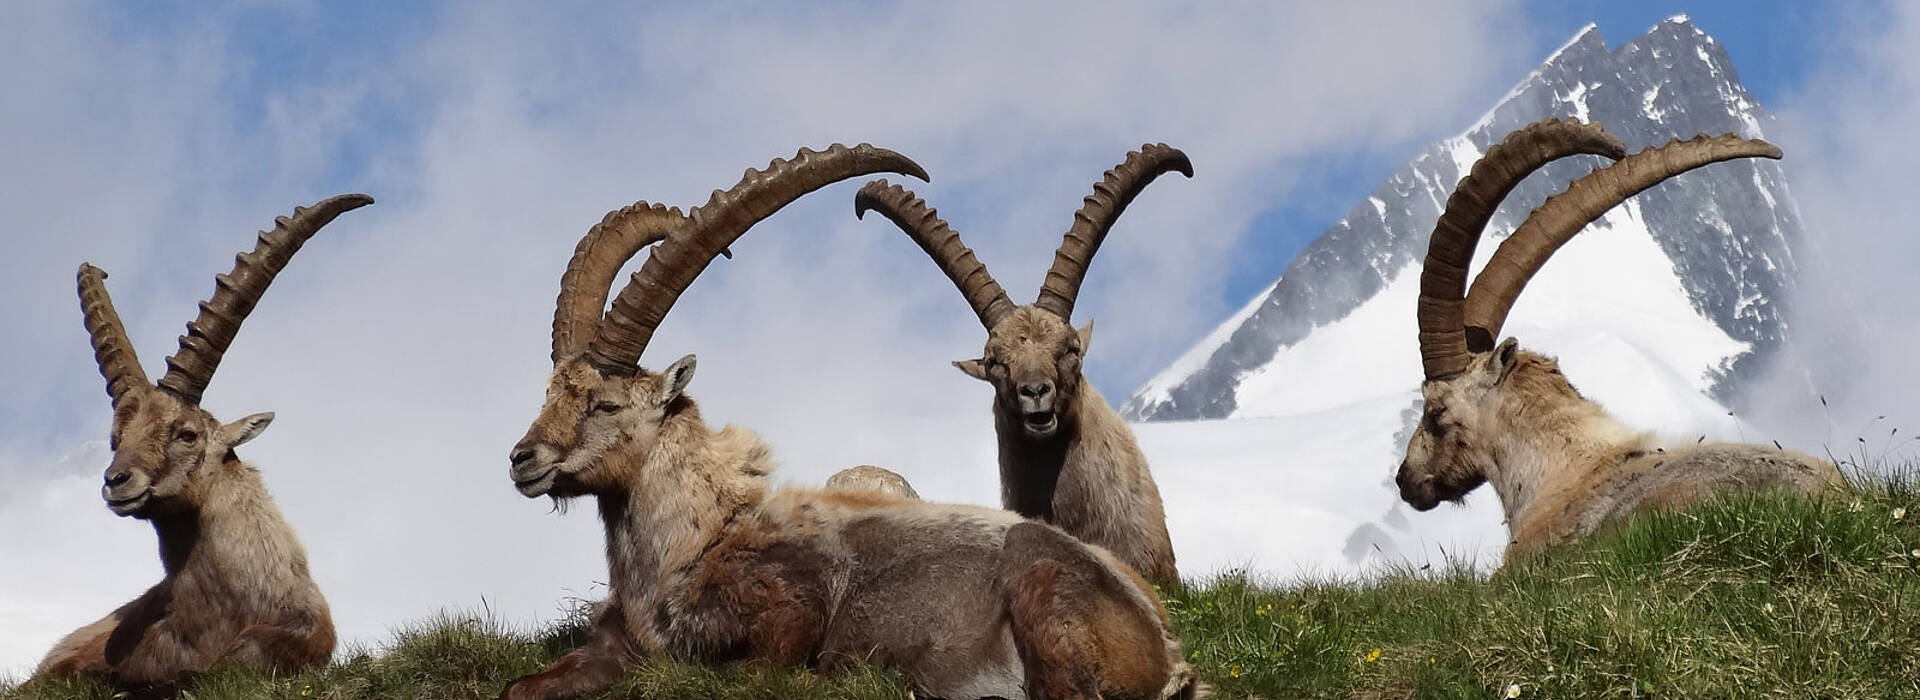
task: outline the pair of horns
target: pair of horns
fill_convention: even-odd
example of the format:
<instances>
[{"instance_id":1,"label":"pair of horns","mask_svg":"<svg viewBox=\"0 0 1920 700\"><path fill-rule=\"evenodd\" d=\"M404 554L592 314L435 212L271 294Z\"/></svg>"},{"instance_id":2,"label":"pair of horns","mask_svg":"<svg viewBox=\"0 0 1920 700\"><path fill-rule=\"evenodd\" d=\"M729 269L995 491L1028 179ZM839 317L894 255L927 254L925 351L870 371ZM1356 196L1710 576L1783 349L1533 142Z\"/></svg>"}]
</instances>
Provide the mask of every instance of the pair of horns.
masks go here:
<instances>
[{"instance_id":1,"label":"pair of horns","mask_svg":"<svg viewBox=\"0 0 1920 700\"><path fill-rule=\"evenodd\" d=\"M1109 231L1131 201L1152 181L1167 172L1178 172L1190 178L1194 173L1186 154L1163 143L1143 145L1138 151L1130 152L1121 164L1107 171L1081 206L1055 254L1055 261L1047 273L1035 305L1069 321L1087 268ZM1015 308L1006 293L954 231L923 200L904 188L880 179L866 184L855 197L855 213L857 218L874 209L894 223L928 254L960 291L985 327L991 329Z\"/></svg>"},{"instance_id":2,"label":"pair of horns","mask_svg":"<svg viewBox=\"0 0 1920 700\"><path fill-rule=\"evenodd\" d=\"M1492 350L1511 308L1528 282L1554 253L1593 220L1633 196L1672 177L1707 164L1740 158L1781 158L1781 150L1764 141L1741 138L1733 134L1674 141L1627 156L1622 142L1596 125L1548 118L1515 132L1488 150L1456 187L1432 233L1422 273L1417 315L1424 372L1428 380L1444 379L1466 371L1474 354ZM1483 271L1468 286L1467 275L1478 240L1499 203L1528 175L1556 159L1578 154L1600 155L1615 161L1575 181L1566 190L1547 199L1499 246Z\"/></svg>"},{"instance_id":3,"label":"pair of horns","mask_svg":"<svg viewBox=\"0 0 1920 700\"><path fill-rule=\"evenodd\" d=\"M588 362L604 373L631 377L655 330L682 293L717 256L729 254L729 246L753 226L801 196L843 179L886 172L928 179L925 170L899 153L863 144L852 147L834 144L824 151L801 149L792 160L776 159L764 170L748 169L741 180L728 191L715 191L707 203L682 216L678 209L640 202L609 214L580 241L563 277L554 320L552 357L556 363L582 352ZM643 248L659 243L603 315L609 288L620 267Z\"/></svg>"},{"instance_id":4,"label":"pair of horns","mask_svg":"<svg viewBox=\"0 0 1920 700\"><path fill-rule=\"evenodd\" d=\"M243 322L274 279L306 241L340 214L374 203L372 198L359 193L331 197L307 208L296 208L291 217L277 217L274 229L260 232L255 249L237 255L235 267L230 273L217 275L214 295L200 304L200 313L179 339L179 352L167 359L168 371L158 382L158 387L196 406ZM104 284L107 273L89 264L82 264L77 275L84 320L109 395L115 407L134 386L147 384L147 378Z\"/></svg>"}]
</instances>

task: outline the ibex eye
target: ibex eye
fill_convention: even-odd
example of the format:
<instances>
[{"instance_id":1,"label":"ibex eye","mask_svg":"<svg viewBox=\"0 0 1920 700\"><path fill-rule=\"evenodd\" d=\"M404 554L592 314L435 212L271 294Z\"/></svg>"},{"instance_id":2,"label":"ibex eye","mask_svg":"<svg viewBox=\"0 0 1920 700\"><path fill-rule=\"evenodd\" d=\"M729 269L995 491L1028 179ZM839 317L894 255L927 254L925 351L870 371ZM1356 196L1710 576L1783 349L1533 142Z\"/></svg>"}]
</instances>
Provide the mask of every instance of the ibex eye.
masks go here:
<instances>
[{"instance_id":1,"label":"ibex eye","mask_svg":"<svg viewBox=\"0 0 1920 700\"><path fill-rule=\"evenodd\" d=\"M618 412L621 408L618 404L607 402L598 402L593 405L592 410L597 413L604 414L610 414Z\"/></svg>"},{"instance_id":2,"label":"ibex eye","mask_svg":"<svg viewBox=\"0 0 1920 700\"><path fill-rule=\"evenodd\" d=\"M197 441L198 435L194 430L186 429L176 433L176 439L181 442L191 444Z\"/></svg>"}]
</instances>

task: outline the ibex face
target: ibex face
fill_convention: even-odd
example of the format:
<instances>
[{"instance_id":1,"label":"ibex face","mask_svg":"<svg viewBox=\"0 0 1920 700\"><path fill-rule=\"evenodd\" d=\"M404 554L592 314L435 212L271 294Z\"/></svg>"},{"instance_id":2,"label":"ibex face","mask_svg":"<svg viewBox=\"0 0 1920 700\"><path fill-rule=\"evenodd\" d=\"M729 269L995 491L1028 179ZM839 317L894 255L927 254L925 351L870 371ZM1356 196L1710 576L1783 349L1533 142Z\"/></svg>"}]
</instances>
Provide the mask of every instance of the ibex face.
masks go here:
<instances>
[{"instance_id":1,"label":"ibex face","mask_svg":"<svg viewBox=\"0 0 1920 700\"><path fill-rule=\"evenodd\" d=\"M1406 447L1406 457L1397 472L1396 480L1402 499L1419 511L1431 510L1443 501L1458 501L1485 482L1494 462L1491 448L1505 427L1500 408L1512 383L1508 380L1521 355L1516 342L1510 338L1495 352L1476 355L1466 371L1446 378L1423 382L1423 414Z\"/></svg>"},{"instance_id":2,"label":"ibex face","mask_svg":"<svg viewBox=\"0 0 1920 700\"><path fill-rule=\"evenodd\" d=\"M530 499L545 495L562 498L602 493L633 482L619 470L637 467L658 442L660 425L693 376L696 359L688 354L659 374L641 369L630 377L602 372L583 359L566 360L553 372L541 412L523 438L512 450L510 475L517 489Z\"/></svg>"},{"instance_id":3,"label":"ibex face","mask_svg":"<svg viewBox=\"0 0 1920 700\"><path fill-rule=\"evenodd\" d=\"M105 474L102 496L111 510L119 515L146 519L166 511L168 506L201 490L197 486L222 477L221 466L235 447L259 435L272 422L273 413L257 413L223 426L211 414L164 391L148 387L135 387L116 407L110 443L115 455Z\"/></svg>"},{"instance_id":4,"label":"ibex face","mask_svg":"<svg viewBox=\"0 0 1920 700\"><path fill-rule=\"evenodd\" d=\"M1050 438L1059 430L1061 416L1079 391L1082 380L1081 360L1090 342L1092 323L1076 332L1062 317L1034 306L1024 306L1011 312L991 329L983 358L954 362L960 370L975 378L990 382L1006 415L1020 416L1024 435L1035 440Z\"/></svg>"}]
</instances>

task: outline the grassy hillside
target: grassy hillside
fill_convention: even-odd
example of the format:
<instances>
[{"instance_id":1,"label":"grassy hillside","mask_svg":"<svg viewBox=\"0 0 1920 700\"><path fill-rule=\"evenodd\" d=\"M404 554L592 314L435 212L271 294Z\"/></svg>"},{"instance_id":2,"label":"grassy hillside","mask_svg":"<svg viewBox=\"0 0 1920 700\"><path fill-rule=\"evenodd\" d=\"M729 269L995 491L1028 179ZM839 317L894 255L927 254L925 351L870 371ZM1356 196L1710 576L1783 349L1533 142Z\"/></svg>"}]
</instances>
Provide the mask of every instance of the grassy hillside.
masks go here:
<instances>
[{"instance_id":1,"label":"grassy hillside","mask_svg":"<svg viewBox=\"0 0 1920 700\"><path fill-rule=\"evenodd\" d=\"M1360 698L1573 698L1920 697L1920 502L1910 479L1862 485L1857 493L1813 499L1774 495L1730 497L1683 511L1647 514L1588 542L1510 565L1491 577L1460 569L1394 571L1363 581L1322 581L1269 586L1233 572L1165 593L1188 652L1220 696ZM297 677L275 680L231 669L210 674L193 694L201 698L492 697L509 678L534 671L578 641L578 617L535 631L509 630L470 615L442 615L401 633L382 650L349 652L344 662ZM609 698L904 698L906 687L885 670L863 669L826 676L750 665L718 669L666 662L631 675ZM105 697L98 687L79 685L27 692L0 687L5 697Z\"/></svg>"}]
</instances>

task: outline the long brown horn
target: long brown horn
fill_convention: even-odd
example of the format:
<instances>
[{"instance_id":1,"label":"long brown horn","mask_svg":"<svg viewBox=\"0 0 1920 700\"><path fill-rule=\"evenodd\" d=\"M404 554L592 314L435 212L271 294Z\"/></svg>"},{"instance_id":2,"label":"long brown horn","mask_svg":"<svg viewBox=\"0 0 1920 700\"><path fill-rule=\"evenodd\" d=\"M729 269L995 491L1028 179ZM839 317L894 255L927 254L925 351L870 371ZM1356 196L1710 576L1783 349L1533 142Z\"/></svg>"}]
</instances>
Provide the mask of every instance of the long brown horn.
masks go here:
<instances>
[{"instance_id":1,"label":"long brown horn","mask_svg":"<svg viewBox=\"0 0 1920 700\"><path fill-rule=\"evenodd\" d=\"M1192 164L1183 152L1162 143L1143 145L1138 151L1130 152L1122 163L1106 173L1080 208L1056 253L1055 261L1047 273L1035 305L1069 320L1088 266L1115 222L1132 200L1157 177L1171 171L1177 171L1190 178L1193 174Z\"/></svg>"},{"instance_id":2,"label":"long brown horn","mask_svg":"<svg viewBox=\"0 0 1920 700\"><path fill-rule=\"evenodd\" d=\"M160 386L190 403L197 404L241 324L253 309L274 278L307 240L340 214L373 203L373 198L363 194L349 194L329 198L307 208L296 207L292 217L277 217L273 230L259 232L257 245L251 252L238 254L233 272L216 276L216 289L212 297L201 304L198 318L188 325L188 333L180 337L179 351L167 360L169 369L159 382Z\"/></svg>"},{"instance_id":3,"label":"long brown horn","mask_svg":"<svg viewBox=\"0 0 1920 700\"><path fill-rule=\"evenodd\" d=\"M1569 120L1547 119L1517 130L1487 150L1455 188L1433 230L1423 268L1417 310L1421 354L1427 380L1438 380L1464 372L1472 358L1464 330L1464 311L1467 276L1479 238L1499 204L1525 177L1554 160L1577 154L1593 154L1615 159L1625 156L1625 145L1598 126Z\"/></svg>"},{"instance_id":4,"label":"long brown horn","mask_svg":"<svg viewBox=\"0 0 1920 700\"><path fill-rule=\"evenodd\" d=\"M1635 195L1667 179L1705 165L1740 158L1782 158L1781 150L1766 141L1742 139L1734 133L1715 137L1699 136L1685 141L1675 140L1662 147L1643 150L1575 181L1566 191L1548 198L1524 223L1498 247L1484 270L1475 278L1465 304L1465 323L1468 342L1491 349L1516 298L1551 255L1597 217Z\"/></svg>"},{"instance_id":5,"label":"long brown horn","mask_svg":"<svg viewBox=\"0 0 1920 700\"><path fill-rule=\"evenodd\" d=\"M958 288L985 327L990 330L1015 307L1006 293L969 248L937 213L911 191L880 178L864 185L855 196L855 218L863 218L867 210L877 210L907 234L936 264Z\"/></svg>"},{"instance_id":6,"label":"long brown horn","mask_svg":"<svg viewBox=\"0 0 1920 700\"><path fill-rule=\"evenodd\" d=\"M104 285L105 272L89 264L82 263L77 274L78 289L85 324L100 372L107 382L107 391L114 406L135 386L147 384L148 380L139 362L134 348Z\"/></svg>"},{"instance_id":7,"label":"long brown horn","mask_svg":"<svg viewBox=\"0 0 1920 700\"><path fill-rule=\"evenodd\" d=\"M656 247L614 301L588 349L586 358L604 373L629 376L638 370L637 364L655 329L679 297L712 260L754 225L804 194L846 178L888 172L910 175L925 180L927 173L906 156L863 143L851 148L836 143L821 153L802 148L793 160L776 159L763 171L748 169L739 183L725 192L715 191L707 204L691 211L686 224L673 230L662 244Z\"/></svg>"},{"instance_id":8,"label":"long brown horn","mask_svg":"<svg viewBox=\"0 0 1920 700\"><path fill-rule=\"evenodd\" d=\"M668 233L687 219L679 209L641 201L609 213L580 240L563 276L554 316L552 336L552 358L555 363L585 350L600 326L612 282L623 265L643 248L665 239Z\"/></svg>"}]
</instances>

